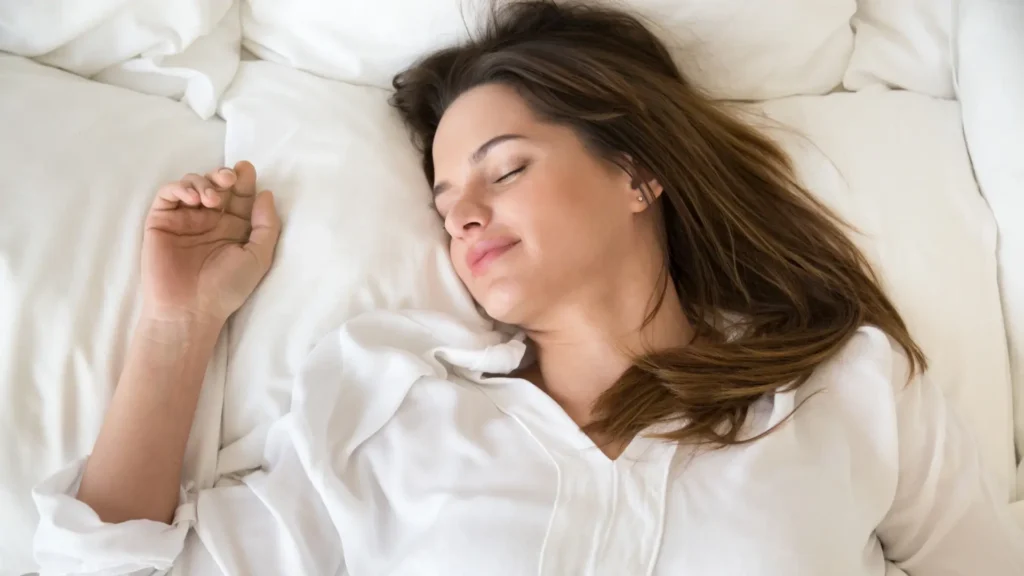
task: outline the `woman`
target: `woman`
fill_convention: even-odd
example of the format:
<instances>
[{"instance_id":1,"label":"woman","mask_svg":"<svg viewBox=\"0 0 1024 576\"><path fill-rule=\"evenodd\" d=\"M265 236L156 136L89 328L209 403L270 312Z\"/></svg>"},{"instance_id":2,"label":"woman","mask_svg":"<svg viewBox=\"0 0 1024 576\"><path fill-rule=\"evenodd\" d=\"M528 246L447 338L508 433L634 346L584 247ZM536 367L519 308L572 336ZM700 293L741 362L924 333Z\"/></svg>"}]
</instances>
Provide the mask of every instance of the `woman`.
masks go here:
<instances>
[{"instance_id":1,"label":"woman","mask_svg":"<svg viewBox=\"0 0 1024 576\"><path fill-rule=\"evenodd\" d=\"M450 240L451 264L488 316L521 329L527 342L448 345L438 334L464 334L428 316L390 314L355 321L314 352L298 384L291 417L268 435L262 470L199 495L199 507L177 512L183 453L203 374L218 333L270 266L280 226L269 191L255 195L255 170L247 162L203 177L191 175L160 190L147 220L142 272L145 308L103 430L80 476L75 468L39 488L44 530L68 547L134 520L147 537L116 531L130 551L104 565L110 573L167 566L156 559L174 530L179 546L194 514L202 553L186 552L192 573L511 574L1017 575L1024 574L1023 538L985 488L975 450L923 374L926 360L839 222L796 182L785 157L772 143L704 98L682 78L662 44L634 18L613 10L522 1L499 13L488 32L473 42L434 54L396 77L394 103L422 149L424 169ZM83 524L77 535L55 528L72 507L61 495L75 497L108 524ZM342 374L338 396L309 383L331 371ZM379 352L380 343L412 353L401 362Z\"/></svg>"}]
</instances>

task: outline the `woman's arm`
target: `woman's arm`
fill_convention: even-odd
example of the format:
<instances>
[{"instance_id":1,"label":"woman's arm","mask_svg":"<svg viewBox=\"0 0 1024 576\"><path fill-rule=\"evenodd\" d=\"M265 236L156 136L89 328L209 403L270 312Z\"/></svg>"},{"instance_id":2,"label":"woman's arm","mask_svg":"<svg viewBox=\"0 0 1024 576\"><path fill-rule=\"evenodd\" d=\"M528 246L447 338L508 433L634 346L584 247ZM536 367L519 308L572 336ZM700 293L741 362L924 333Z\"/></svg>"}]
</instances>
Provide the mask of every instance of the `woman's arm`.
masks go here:
<instances>
[{"instance_id":1,"label":"woman's arm","mask_svg":"<svg viewBox=\"0 0 1024 576\"><path fill-rule=\"evenodd\" d=\"M269 268L281 226L270 193L255 194L256 172L249 162L239 162L233 170L223 168L205 177L193 174L160 189L146 219L141 272L143 308L114 397L92 453L86 463L76 498L91 507L104 522L115 523L138 519L170 522L176 509L184 454L207 364L226 320L250 295Z\"/></svg>"},{"instance_id":2,"label":"woman's arm","mask_svg":"<svg viewBox=\"0 0 1024 576\"><path fill-rule=\"evenodd\" d=\"M132 340L122 374L97 441L85 468L77 497L92 508L104 522L117 523L134 519L146 519L169 523L178 504L180 477L186 446L206 368L223 324L217 321L196 319L167 320L143 317L139 322Z\"/></svg>"}]
</instances>

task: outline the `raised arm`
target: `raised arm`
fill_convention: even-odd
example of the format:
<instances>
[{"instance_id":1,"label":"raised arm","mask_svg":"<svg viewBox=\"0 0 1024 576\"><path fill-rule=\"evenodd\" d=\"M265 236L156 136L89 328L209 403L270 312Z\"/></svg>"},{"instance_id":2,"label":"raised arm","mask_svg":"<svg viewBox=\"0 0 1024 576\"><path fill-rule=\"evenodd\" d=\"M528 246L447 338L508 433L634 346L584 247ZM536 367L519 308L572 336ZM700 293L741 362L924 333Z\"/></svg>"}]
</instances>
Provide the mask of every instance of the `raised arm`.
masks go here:
<instances>
[{"instance_id":1,"label":"raised arm","mask_svg":"<svg viewBox=\"0 0 1024 576\"><path fill-rule=\"evenodd\" d=\"M169 523L176 507L184 454L205 370L219 334L229 316L246 300L269 268L281 226L270 192L256 193L256 172L249 162L239 162L234 169L223 168L204 177L193 174L160 189L147 216L142 257L143 310L131 342L125 365L95 447L85 466L77 498L91 507L103 521L112 523L141 518Z\"/></svg>"}]
</instances>

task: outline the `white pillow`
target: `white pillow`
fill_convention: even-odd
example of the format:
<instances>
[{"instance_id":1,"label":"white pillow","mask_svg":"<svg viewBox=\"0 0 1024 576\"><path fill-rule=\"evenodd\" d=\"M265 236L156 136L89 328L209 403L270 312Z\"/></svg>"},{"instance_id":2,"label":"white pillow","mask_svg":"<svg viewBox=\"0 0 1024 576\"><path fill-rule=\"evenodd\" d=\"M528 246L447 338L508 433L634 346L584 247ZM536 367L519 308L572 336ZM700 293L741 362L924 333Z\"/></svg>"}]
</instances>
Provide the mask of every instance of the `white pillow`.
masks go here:
<instances>
[{"instance_id":1,"label":"white pillow","mask_svg":"<svg viewBox=\"0 0 1024 576\"><path fill-rule=\"evenodd\" d=\"M890 295L927 356L932 380L942 387L947 398L973 432L995 493L1012 501L1014 460L1007 351L997 280L995 222L975 183L962 132L959 104L954 101L938 100L908 92L875 90L853 94L841 93L820 97L794 97L757 105L768 115L796 130L776 131L812 191L835 208L859 230L856 240L876 267ZM840 177L831 172L832 162Z\"/></svg>"},{"instance_id":2,"label":"white pillow","mask_svg":"<svg viewBox=\"0 0 1024 576\"><path fill-rule=\"evenodd\" d=\"M843 77L843 87L854 92L873 85L891 86L942 98L953 98L950 35L952 0L857 0L858 6L852 22L855 33L854 48L849 67Z\"/></svg>"},{"instance_id":3,"label":"white pillow","mask_svg":"<svg viewBox=\"0 0 1024 576\"><path fill-rule=\"evenodd\" d=\"M854 41L848 22L855 9L855 0L688 0L623 0L609 4L632 10L651 21L672 47L675 57L690 78L718 98L754 100L797 94L826 93L840 84ZM392 76L428 53L468 37L468 30L478 30L492 0L376 0L372 2L334 2L326 0L242 0L243 45L259 57L313 72L317 75L358 84L390 87Z\"/></svg>"},{"instance_id":4,"label":"white pillow","mask_svg":"<svg viewBox=\"0 0 1024 576\"><path fill-rule=\"evenodd\" d=\"M90 452L119 374L137 309L138 264L144 216L158 185L192 171L205 171L222 164L224 123L200 120L190 110L171 101L89 81L18 57L0 54L0 122L6 135L0 140L0 488L0 574L22 574L34 570L31 541L38 517L30 495L31 486L70 462ZM225 356L222 345L207 376L186 460L186 477L203 484L212 480L216 455Z\"/></svg>"},{"instance_id":5,"label":"white pillow","mask_svg":"<svg viewBox=\"0 0 1024 576\"><path fill-rule=\"evenodd\" d=\"M240 44L240 26L237 2L230 0L92 0L88 2L67 2L59 0L35 0L31 2L1 2L0 8L0 50L24 56L98 81L184 101L205 119L215 113L216 103L233 76L239 60Z\"/></svg>"},{"instance_id":6,"label":"white pillow","mask_svg":"<svg viewBox=\"0 0 1024 576\"><path fill-rule=\"evenodd\" d=\"M227 121L226 152L228 163L247 158L256 166L260 188L273 190L284 225L274 264L259 288L229 323L230 345L223 426L222 472L254 464L234 462L230 445L255 430L259 431L249 439L262 445L262 427L288 412L294 376L317 341L354 315L372 309L424 308L448 312L467 322L487 326L452 269L447 254L447 237L434 210L419 158L396 113L388 104L389 91L329 81L275 63L244 61L221 106L220 115Z\"/></svg>"},{"instance_id":7,"label":"white pillow","mask_svg":"<svg viewBox=\"0 0 1024 576\"><path fill-rule=\"evenodd\" d=\"M1024 3L1014 0L956 0L958 11L955 27L957 93L963 107L964 130L978 181L999 225L1000 282L1015 394L1016 441L1019 458L1024 458ZM1024 499L1024 461L1017 472L1017 497ZM1024 526L1024 501L1019 515Z\"/></svg>"}]
</instances>

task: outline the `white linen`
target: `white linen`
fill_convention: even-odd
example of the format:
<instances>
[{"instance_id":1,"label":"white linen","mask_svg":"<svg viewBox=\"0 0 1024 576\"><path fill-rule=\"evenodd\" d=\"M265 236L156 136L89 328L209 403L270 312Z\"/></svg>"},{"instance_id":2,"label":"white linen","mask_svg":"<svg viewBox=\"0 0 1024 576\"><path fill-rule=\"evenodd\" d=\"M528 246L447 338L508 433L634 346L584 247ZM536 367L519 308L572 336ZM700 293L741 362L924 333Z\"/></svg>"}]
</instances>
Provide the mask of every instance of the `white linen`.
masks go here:
<instances>
[{"instance_id":1,"label":"white linen","mask_svg":"<svg viewBox=\"0 0 1024 576\"><path fill-rule=\"evenodd\" d=\"M1014 390L1015 434L1018 460L1017 487L1021 522L1024 526L1024 382L1024 160L1024 65L1024 3L1011 0L958 0L954 33L956 61L957 94L963 106L964 131L973 162L975 175L999 225L999 278Z\"/></svg>"},{"instance_id":2,"label":"white linen","mask_svg":"<svg viewBox=\"0 0 1024 576\"><path fill-rule=\"evenodd\" d=\"M898 91L870 90L857 93L782 99L756 105L772 119L785 125L771 132L783 143L811 191L834 208L857 229L852 234L880 274L883 284L930 361L931 377L979 440L982 460L996 493L1015 501L1013 428L1007 348L997 278L995 223L973 177L962 130L959 103Z\"/></svg>"},{"instance_id":3,"label":"white linen","mask_svg":"<svg viewBox=\"0 0 1024 576\"><path fill-rule=\"evenodd\" d=\"M184 101L204 119L213 116L219 98L233 77L240 57L240 22L237 2L229 0L177 0L170 2L155 0L92 0L88 2L68 2L60 0L34 0L30 2L0 2L0 50L27 57L97 81Z\"/></svg>"},{"instance_id":4,"label":"white linen","mask_svg":"<svg viewBox=\"0 0 1024 576\"><path fill-rule=\"evenodd\" d=\"M267 426L288 411L294 379L310 349L327 333L359 313L378 308L436 309L482 327L485 322L452 268L447 253L447 239L434 209L418 157L384 90L327 81L287 67L267 62L244 62L219 111L227 123L226 154L229 163L246 158L256 165L261 187L273 190L284 224L273 267L254 295L230 321L230 345L221 446L241 441L262 445ZM233 469L229 450L221 463L222 469Z\"/></svg>"},{"instance_id":5,"label":"white linen","mask_svg":"<svg viewBox=\"0 0 1024 576\"><path fill-rule=\"evenodd\" d=\"M0 121L5 135L0 140L0 520L0 574L23 574L36 568L31 556L31 537L38 519L30 494L31 486L91 450L121 367L137 309L138 264L144 216L158 186L188 172L209 170L222 163L224 127L221 121L203 121L178 103L94 82L14 56L0 54ZM221 346L208 370L200 413L190 441L187 476L198 482L205 476L212 483L216 457L226 347Z\"/></svg>"},{"instance_id":6,"label":"white linen","mask_svg":"<svg viewBox=\"0 0 1024 576\"><path fill-rule=\"evenodd\" d=\"M855 91L879 84L941 98L954 99L951 47L951 25L954 9L954 0L857 0L857 10L852 20L852 25L855 32L853 52L842 85L848 90Z\"/></svg>"},{"instance_id":7,"label":"white linen","mask_svg":"<svg viewBox=\"0 0 1024 576\"><path fill-rule=\"evenodd\" d=\"M849 21L856 8L855 0L687 0L624 0L610 4L633 11L645 18L669 45L677 62L692 81L718 98L756 100L799 94L825 94L840 84L854 43ZM317 0L242 0L243 45L260 58L284 64L329 78L359 84L390 87L394 75L427 53L460 41L479 31L493 1L487 0L378 0L360 3Z\"/></svg>"},{"instance_id":8,"label":"white linen","mask_svg":"<svg viewBox=\"0 0 1024 576\"><path fill-rule=\"evenodd\" d=\"M647 575L694 574L787 576L833 574L880 576L939 574L1014 576L1024 573L1024 533L1010 520L1007 505L988 491L972 440L944 405L941 391L924 377L909 378L907 360L878 329L864 327L799 389L767 396L754 408L745 431L751 436L782 422L776 431L752 443L704 453L646 436L634 440L619 459L609 462L548 395L525 380L501 376L520 364L525 348L519 337L502 343L497 333L469 330L449 318L430 312L376 312L357 318L323 340L310 355L296 384L291 411L271 428L266 445L248 455L259 470L200 493L176 512L175 526L194 523L205 565L190 561L190 574L430 574ZM45 519L35 552L46 562L43 573L125 574L147 563L163 569L169 551L182 545L182 530L152 525L103 524L73 496L79 463L38 487L35 495Z\"/></svg>"}]
</instances>

